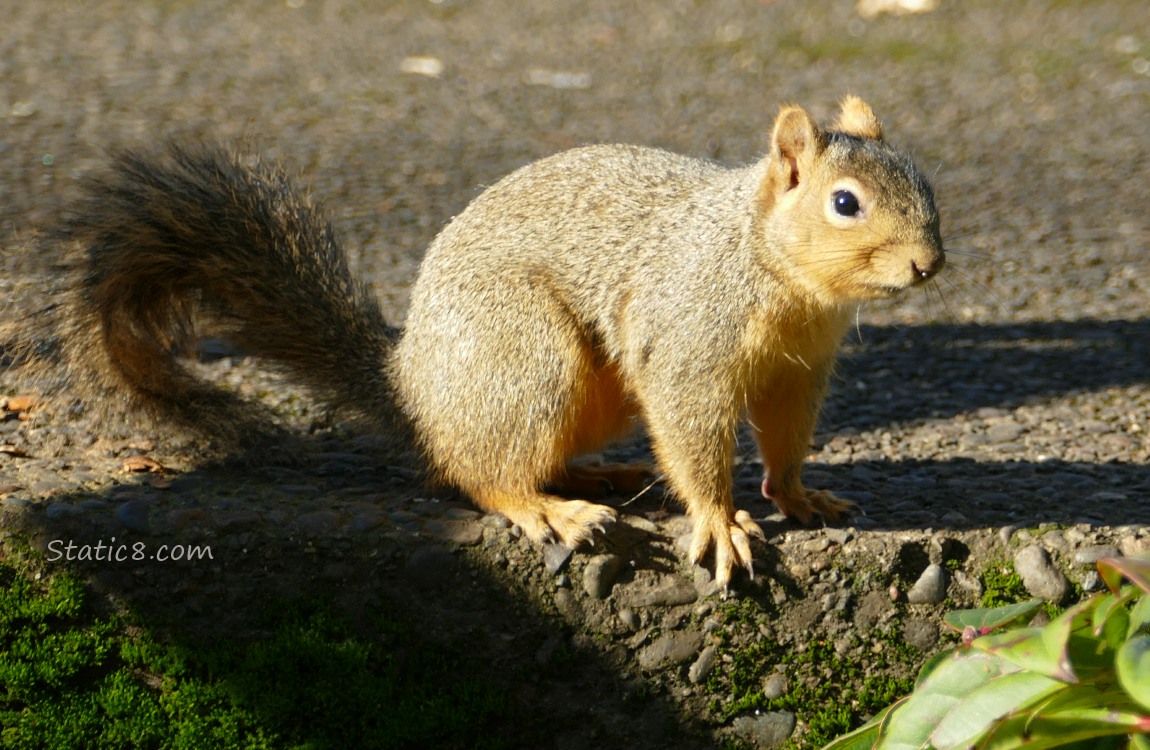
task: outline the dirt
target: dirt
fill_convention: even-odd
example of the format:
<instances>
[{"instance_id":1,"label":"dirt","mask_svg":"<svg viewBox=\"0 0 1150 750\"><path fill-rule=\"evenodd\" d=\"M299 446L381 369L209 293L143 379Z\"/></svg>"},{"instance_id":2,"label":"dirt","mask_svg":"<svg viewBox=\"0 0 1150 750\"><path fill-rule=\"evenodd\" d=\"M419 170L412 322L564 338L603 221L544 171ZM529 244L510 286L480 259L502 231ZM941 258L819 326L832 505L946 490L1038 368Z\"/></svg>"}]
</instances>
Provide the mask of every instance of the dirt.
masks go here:
<instances>
[{"instance_id":1,"label":"dirt","mask_svg":"<svg viewBox=\"0 0 1150 750\"><path fill-rule=\"evenodd\" d=\"M55 560L87 572L99 594L197 637L248 637L252 611L283 601L325 596L352 619L384 606L410 613L433 638L466 643L508 681L526 715L547 716L559 747L708 747L733 733L754 744L771 694L816 693L819 682L855 679L808 669L811 659L859 667L863 675L909 676L931 650L947 644L938 623L946 608L978 603L993 573L1026 547L1042 547L1074 597L1099 586L1089 564L1095 554L1150 550L1150 138L1150 43L1141 2L944 2L931 14L862 20L849 2L515 3L493 0L427 2L69 3L0 1L0 222L8 316L30 308L53 259L28 255L26 239L56 216L107 148L173 136L238 142L289 164L325 203L354 260L398 324L423 250L438 229L484 187L525 162L591 141L639 143L738 164L760 156L777 106L792 100L829 119L840 96L853 91L874 105L892 139L909 147L935 184L950 258L942 280L925 292L861 309L809 458L807 482L852 497L864 511L838 529L804 529L783 520L757 493L761 466L745 438L734 479L739 503L762 521L770 542L757 548L756 577L740 577L726 599L684 561L682 510L657 486L640 498L613 498L624 520L589 550L538 549L449 492L425 489L416 468L384 459L372 440L315 409L306 396L246 359L204 365L208 376L277 406L298 439L292 459L222 460L212 446L9 403L0 430L0 532L6 545L29 543L51 557L54 543L144 545L143 552L211 547L212 560ZM942 595L920 604L906 601L931 565L943 569ZM606 453L609 460L647 456L640 436ZM799 703L793 738L810 737L813 706Z\"/></svg>"}]
</instances>

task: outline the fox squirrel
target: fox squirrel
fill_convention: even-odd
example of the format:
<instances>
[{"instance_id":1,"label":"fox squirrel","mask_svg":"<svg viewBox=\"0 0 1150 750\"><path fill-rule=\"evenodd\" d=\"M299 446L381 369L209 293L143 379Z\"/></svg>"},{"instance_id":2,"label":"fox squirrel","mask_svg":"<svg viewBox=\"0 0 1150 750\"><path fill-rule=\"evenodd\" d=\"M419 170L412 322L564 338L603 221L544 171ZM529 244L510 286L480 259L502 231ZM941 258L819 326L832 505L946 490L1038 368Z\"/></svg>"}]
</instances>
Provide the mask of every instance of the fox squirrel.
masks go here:
<instances>
[{"instance_id":1,"label":"fox squirrel","mask_svg":"<svg viewBox=\"0 0 1150 750\"><path fill-rule=\"evenodd\" d=\"M766 466L762 492L786 514L805 522L816 514L835 519L851 506L830 493L803 488L800 472L851 306L863 300L891 297L934 276L945 263L932 189L907 156L883 143L881 125L868 105L851 95L831 127L823 130L800 106L783 106L774 124L769 153L755 165L735 169L650 148L616 145L582 147L531 163L489 187L443 229L425 254L404 330L389 327L371 293L353 278L340 245L317 205L277 168L209 145L117 154L110 171L90 182L87 196L61 223L67 266L40 321L73 392L116 409L140 410L211 433L238 433L250 403L192 377L174 354L195 340L197 322L211 318L240 348L284 368L330 405L367 417L379 430L412 435L436 477L466 492L480 508L504 514L533 540L578 545L616 517L609 507L548 494L555 484L626 483L637 474L623 466L569 468L569 460L627 432L634 416L644 421L665 479L693 518L692 562L712 554L716 581L725 588L736 565L751 569L750 537L764 538L749 513L734 508L731 476L737 424L749 419Z\"/></svg>"}]
</instances>

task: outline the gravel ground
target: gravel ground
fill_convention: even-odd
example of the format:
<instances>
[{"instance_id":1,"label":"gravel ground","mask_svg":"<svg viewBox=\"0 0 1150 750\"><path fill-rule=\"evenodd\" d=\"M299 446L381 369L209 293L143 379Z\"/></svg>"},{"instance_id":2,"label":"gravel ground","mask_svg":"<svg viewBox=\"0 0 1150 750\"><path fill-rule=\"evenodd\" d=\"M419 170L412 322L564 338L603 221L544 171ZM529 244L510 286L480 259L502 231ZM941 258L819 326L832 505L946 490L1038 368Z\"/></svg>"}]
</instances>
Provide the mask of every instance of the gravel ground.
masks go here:
<instances>
[{"instance_id":1,"label":"gravel ground","mask_svg":"<svg viewBox=\"0 0 1150 750\"><path fill-rule=\"evenodd\" d=\"M0 217L6 297L19 309L31 304L52 257L31 257L23 240L52 219L107 147L174 135L239 141L290 164L326 203L361 272L399 323L423 247L487 183L531 160L580 143L620 141L653 145L734 163L758 157L779 103L797 101L825 119L845 92L861 94L934 179L952 263L935 287L892 304L861 308L811 455L806 481L851 496L865 511L843 528L807 530L786 523L756 495L761 468L747 439L736 479L740 503L762 520L771 544L760 549L760 574L725 601L714 595L706 575L681 563L685 520L658 489L624 507L624 521L592 550L533 549L497 518L481 518L463 499L422 489L416 470L382 461L370 438L351 433L253 362L226 359L204 366L204 373L277 405L301 438L292 464L219 462L209 446L8 404L0 430L0 533L50 551L51 540L211 545L213 562L86 564L97 590L200 636L240 637L252 605L324 592L353 613L366 607L409 606L439 638L468 638L497 665L536 665L525 707L553 716L557 746L701 747L730 732L765 747L770 731L805 737L808 716L725 712L740 689L739 654L766 639L796 654L818 638L880 670L879 637L893 628L923 653L937 647L942 608L977 602L984 568L1013 559L1032 592L1056 600L1098 587L1089 565L1099 554L1150 550L1150 136L1150 41L1143 2L946 2L928 15L861 20L850 2L725 0L621 5L604 0L527 4L496 0L424 2L27 2L0 0ZM642 437L607 453L612 460L644 454ZM766 669L763 696L794 688ZM742 600L760 607L751 622L731 616ZM581 656L574 667L555 656L569 647Z\"/></svg>"}]
</instances>

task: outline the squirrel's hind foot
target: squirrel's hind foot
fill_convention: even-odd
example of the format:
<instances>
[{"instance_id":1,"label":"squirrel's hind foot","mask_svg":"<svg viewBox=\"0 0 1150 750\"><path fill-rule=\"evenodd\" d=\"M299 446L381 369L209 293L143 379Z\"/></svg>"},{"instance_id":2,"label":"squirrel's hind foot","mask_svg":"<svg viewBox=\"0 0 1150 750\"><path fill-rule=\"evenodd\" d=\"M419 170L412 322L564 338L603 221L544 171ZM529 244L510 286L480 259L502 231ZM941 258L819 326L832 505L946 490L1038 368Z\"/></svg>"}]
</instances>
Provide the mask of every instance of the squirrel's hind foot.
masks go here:
<instances>
[{"instance_id":1,"label":"squirrel's hind foot","mask_svg":"<svg viewBox=\"0 0 1150 750\"><path fill-rule=\"evenodd\" d=\"M747 511L739 510L730 518L718 516L696 519L689 557L693 564L701 564L708 551L713 551L716 586L724 590L728 588L732 577L734 566L738 565L746 570L753 579L753 558L750 546L750 537L765 542L765 535Z\"/></svg>"},{"instance_id":2,"label":"squirrel's hind foot","mask_svg":"<svg viewBox=\"0 0 1150 750\"><path fill-rule=\"evenodd\" d=\"M488 511L500 513L515 525L519 526L530 540L538 544L556 542L573 549L586 542L591 542L596 531L602 533L616 521L617 513L611 508L581 500L567 500L542 493L520 494L488 492L473 495L476 504Z\"/></svg>"},{"instance_id":3,"label":"squirrel's hind foot","mask_svg":"<svg viewBox=\"0 0 1150 750\"><path fill-rule=\"evenodd\" d=\"M802 488L801 492L786 496L777 493L768 480L764 479L762 485L762 496L772 501L784 515L797 520L805 525L810 523L816 515L827 521L834 522L860 510L858 505L852 501L838 497L830 491Z\"/></svg>"}]
</instances>

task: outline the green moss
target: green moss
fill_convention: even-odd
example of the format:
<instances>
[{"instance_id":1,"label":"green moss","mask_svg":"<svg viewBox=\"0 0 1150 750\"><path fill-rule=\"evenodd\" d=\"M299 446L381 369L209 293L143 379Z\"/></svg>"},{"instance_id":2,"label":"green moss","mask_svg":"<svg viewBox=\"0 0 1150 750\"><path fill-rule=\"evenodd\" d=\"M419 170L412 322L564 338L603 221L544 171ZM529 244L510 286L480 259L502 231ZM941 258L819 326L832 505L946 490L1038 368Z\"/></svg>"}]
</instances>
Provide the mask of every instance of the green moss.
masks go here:
<instances>
[{"instance_id":1,"label":"green moss","mask_svg":"<svg viewBox=\"0 0 1150 750\"><path fill-rule=\"evenodd\" d=\"M991 608L1019 602L1030 598L1020 577L1015 570L1011 562L1003 560L997 560L987 565L980 578L983 589L980 606L984 608Z\"/></svg>"},{"instance_id":2,"label":"green moss","mask_svg":"<svg viewBox=\"0 0 1150 750\"><path fill-rule=\"evenodd\" d=\"M0 564L0 737L0 746L16 750L64 747L149 748L212 748L475 747L475 737L485 738L483 747L515 747L532 740L482 729L507 717L506 697L489 682L486 664L477 664L463 649L423 643L420 634L400 620L381 620L372 627L390 636L390 642L404 644L402 657L376 643L355 636L346 624L319 609L309 612L280 612L266 624L270 636L256 643L207 645L158 642L122 617L97 613L79 581L65 574L37 582L6 564Z\"/></svg>"},{"instance_id":3,"label":"green moss","mask_svg":"<svg viewBox=\"0 0 1150 750\"><path fill-rule=\"evenodd\" d=\"M913 667L921 660L921 654L902 640L893 628L877 633L863 655L858 655L862 642L856 639L845 654L838 653L833 644L823 640L811 642L801 651L790 651L772 640L759 640L749 647L728 652L729 664L711 676L706 688L711 696L730 696L729 702L714 697L710 706L714 718L719 724L754 711L790 711L807 724L807 732L800 738L789 741L785 747L819 747L861 723L864 719L913 688ZM781 664L791 686L784 695L770 700L762 693L763 679ZM881 643L882 647L875 650L874 643Z\"/></svg>"}]
</instances>

